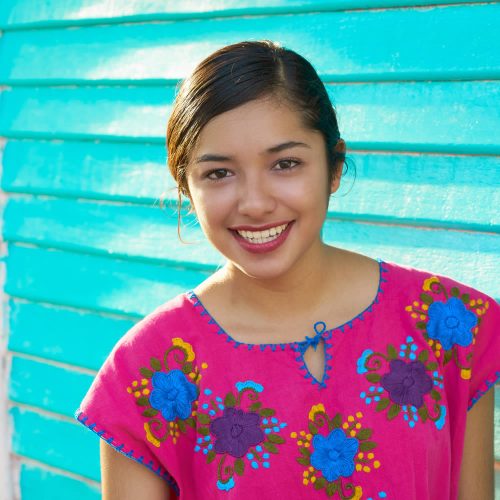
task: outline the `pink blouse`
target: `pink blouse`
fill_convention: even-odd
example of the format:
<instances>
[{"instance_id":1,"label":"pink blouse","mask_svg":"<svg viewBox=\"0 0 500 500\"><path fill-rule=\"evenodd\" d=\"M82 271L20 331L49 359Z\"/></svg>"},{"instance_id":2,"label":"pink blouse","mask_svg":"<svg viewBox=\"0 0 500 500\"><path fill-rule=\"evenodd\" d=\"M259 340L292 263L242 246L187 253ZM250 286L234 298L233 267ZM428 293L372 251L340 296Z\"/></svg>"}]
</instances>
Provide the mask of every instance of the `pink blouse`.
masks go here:
<instances>
[{"instance_id":1,"label":"pink blouse","mask_svg":"<svg viewBox=\"0 0 500 500\"><path fill-rule=\"evenodd\" d=\"M181 499L298 499L302 498L428 500L456 499L467 412L490 389L500 375L499 305L487 295L449 278L381 261L378 293L370 306L350 321L334 328L318 320L301 342L256 345L238 342L217 323L193 292L182 294L152 311L119 341L99 372L75 417L121 453L139 462L166 480ZM325 345L324 376L318 381L309 371L303 356L308 347L315 349L321 340Z\"/></svg>"}]
</instances>

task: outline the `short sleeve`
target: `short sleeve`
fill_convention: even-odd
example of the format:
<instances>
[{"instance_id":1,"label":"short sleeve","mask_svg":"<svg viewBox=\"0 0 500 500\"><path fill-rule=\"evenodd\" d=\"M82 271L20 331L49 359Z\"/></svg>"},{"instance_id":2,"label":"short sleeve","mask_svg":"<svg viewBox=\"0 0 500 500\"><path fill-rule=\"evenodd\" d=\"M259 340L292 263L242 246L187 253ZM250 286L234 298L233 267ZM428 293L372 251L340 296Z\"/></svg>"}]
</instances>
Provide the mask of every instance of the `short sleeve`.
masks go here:
<instances>
[{"instance_id":1,"label":"short sleeve","mask_svg":"<svg viewBox=\"0 0 500 500\"><path fill-rule=\"evenodd\" d=\"M472 348L472 366L469 390L468 410L470 410L475 404L500 378L500 305L493 299L484 294L480 294L475 303L475 311L478 317L477 330Z\"/></svg>"},{"instance_id":2,"label":"short sleeve","mask_svg":"<svg viewBox=\"0 0 500 500\"><path fill-rule=\"evenodd\" d=\"M169 422L162 418L160 412L151 406L150 398L153 390L153 375L154 371L151 367L151 359L157 360L152 363L161 363L160 342L151 343L156 336L157 325L154 319L146 317L132 328L116 345L97 374L89 390L75 414L76 419L118 451L148 468L166 481L178 496L179 490L172 470L176 470L175 451L169 431Z\"/></svg>"}]
</instances>

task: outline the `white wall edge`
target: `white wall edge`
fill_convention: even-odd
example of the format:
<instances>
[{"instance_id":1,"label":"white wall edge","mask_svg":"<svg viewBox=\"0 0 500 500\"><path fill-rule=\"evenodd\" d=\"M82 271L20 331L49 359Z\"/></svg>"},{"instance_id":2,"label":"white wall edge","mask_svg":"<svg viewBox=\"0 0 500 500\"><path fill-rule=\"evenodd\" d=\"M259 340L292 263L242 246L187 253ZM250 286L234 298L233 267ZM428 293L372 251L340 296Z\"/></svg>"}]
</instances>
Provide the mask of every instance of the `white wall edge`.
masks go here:
<instances>
[{"instance_id":1,"label":"white wall edge","mask_svg":"<svg viewBox=\"0 0 500 500\"><path fill-rule=\"evenodd\" d=\"M0 190L0 306L0 435L2 436L0 448L0 495L3 500L12 500L20 498L19 493L14 497L14 475L10 457L11 438L12 434L8 414L8 388L10 368L10 363L7 353L8 337L9 337L8 298L4 291L6 271L6 265L5 260L7 253L7 244L1 237L3 233L3 216L5 204L7 200L7 194ZM2 178L3 168L3 152L6 141L4 138L0 138L0 179Z\"/></svg>"}]
</instances>

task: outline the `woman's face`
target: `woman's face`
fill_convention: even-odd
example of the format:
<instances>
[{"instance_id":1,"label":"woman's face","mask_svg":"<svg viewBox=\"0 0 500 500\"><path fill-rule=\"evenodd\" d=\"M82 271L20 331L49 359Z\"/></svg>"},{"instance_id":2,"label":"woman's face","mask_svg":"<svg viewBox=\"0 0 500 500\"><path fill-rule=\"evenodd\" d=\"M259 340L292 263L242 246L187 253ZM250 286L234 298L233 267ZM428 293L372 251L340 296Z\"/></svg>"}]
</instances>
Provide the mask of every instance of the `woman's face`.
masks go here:
<instances>
[{"instance_id":1,"label":"woman's face","mask_svg":"<svg viewBox=\"0 0 500 500\"><path fill-rule=\"evenodd\" d=\"M202 229L209 240L228 260L230 264L249 276L262 279L278 278L294 270L298 264L313 264L321 245L320 231L326 215L329 194L337 189L339 181L337 176L328 187L328 171L324 139L320 132L303 127L299 113L275 100L263 99L250 102L215 117L202 129L196 148L192 153L187 171L187 180L193 206Z\"/></svg>"}]
</instances>

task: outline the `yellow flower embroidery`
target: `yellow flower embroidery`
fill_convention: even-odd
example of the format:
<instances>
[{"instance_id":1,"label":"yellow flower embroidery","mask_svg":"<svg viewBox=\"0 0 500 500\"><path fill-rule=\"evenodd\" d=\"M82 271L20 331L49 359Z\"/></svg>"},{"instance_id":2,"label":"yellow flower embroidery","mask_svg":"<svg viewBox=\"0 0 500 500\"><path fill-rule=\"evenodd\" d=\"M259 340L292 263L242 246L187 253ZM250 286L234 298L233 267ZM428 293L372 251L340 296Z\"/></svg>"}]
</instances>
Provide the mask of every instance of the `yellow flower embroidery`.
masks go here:
<instances>
[{"instance_id":1,"label":"yellow flower embroidery","mask_svg":"<svg viewBox=\"0 0 500 500\"><path fill-rule=\"evenodd\" d=\"M314 420L316 413L323 412L325 412L325 409L323 404L319 403L319 404L313 406L310 411L309 414L309 420L314 421Z\"/></svg>"},{"instance_id":2,"label":"yellow flower embroidery","mask_svg":"<svg viewBox=\"0 0 500 500\"><path fill-rule=\"evenodd\" d=\"M173 338L172 341L173 344L182 348L185 349L188 355L187 357L187 361L192 361L195 359L195 355L192 347L189 343L185 342L180 338Z\"/></svg>"},{"instance_id":3,"label":"yellow flower embroidery","mask_svg":"<svg viewBox=\"0 0 500 500\"><path fill-rule=\"evenodd\" d=\"M147 421L144 425L144 429L146 433L147 440L151 443L156 447L160 447L160 441L152 435L151 431L150 430L149 424Z\"/></svg>"},{"instance_id":4,"label":"yellow flower embroidery","mask_svg":"<svg viewBox=\"0 0 500 500\"><path fill-rule=\"evenodd\" d=\"M434 283L439 283L439 279L437 277L433 276L425 280L424 281L423 286L423 290L426 291L431 291L431 285Z\"/></svg>"}]
</instances>

